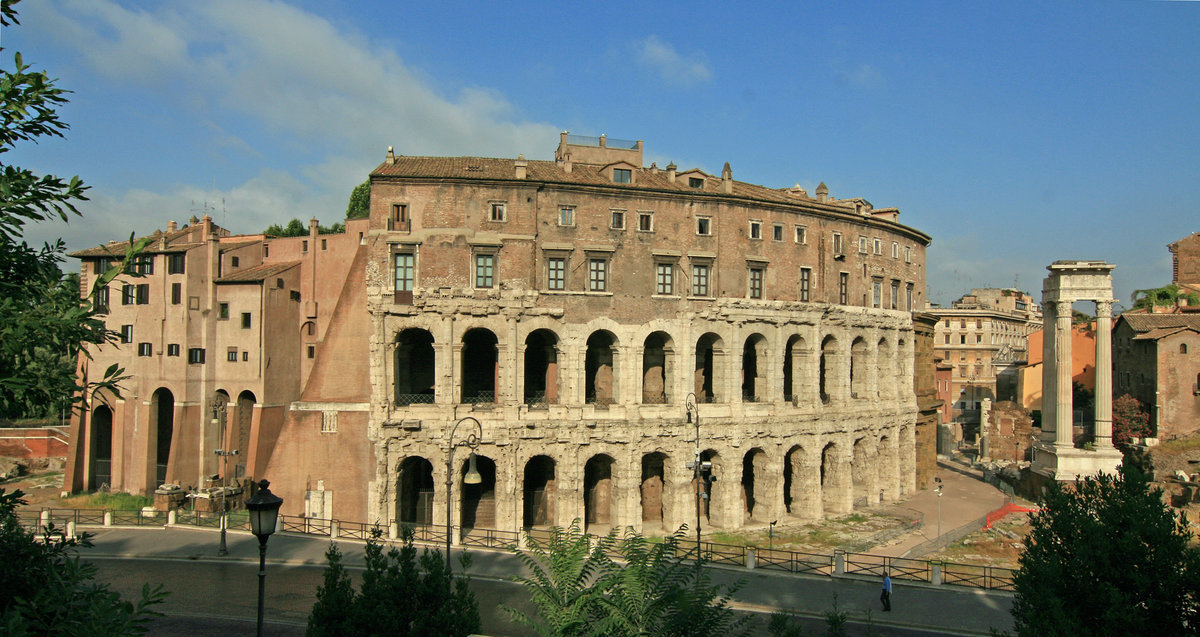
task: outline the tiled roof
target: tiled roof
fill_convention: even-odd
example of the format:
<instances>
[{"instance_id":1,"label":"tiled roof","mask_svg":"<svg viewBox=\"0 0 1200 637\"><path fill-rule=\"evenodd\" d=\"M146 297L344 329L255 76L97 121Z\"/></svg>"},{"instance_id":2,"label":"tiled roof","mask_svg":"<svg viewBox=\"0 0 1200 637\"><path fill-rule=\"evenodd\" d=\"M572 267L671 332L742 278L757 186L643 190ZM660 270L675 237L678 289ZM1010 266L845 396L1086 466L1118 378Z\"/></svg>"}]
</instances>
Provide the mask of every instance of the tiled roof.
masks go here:
<instances>
[{"instance_id":1,"label":"tiled roof","mask_svg":"<svg viewBox=\"0 0 1200 637\"><path fill-rule=\"evenodd\" d=\"M542 182L598 186L635 191L648 190L684 193L697 196L736 197L786 205L803 205L845 214L856 214L850 200L833 200L823 203L807 196L789 194L788 189L776 189L734 180L731 193L724 193L722 179L705 175L703 188L691 188L686 177L680 177L685 171L678 171L675 183L670 183L666 170L661 168L638 168L633 184L616 184L602 172L604 166L574 163L570 174L556 161L503 159L499 158L406 156L397 155L393 163L385 162L372 171L372 176L444 179L468 179ZM527 166L527 178L522 180L515 179L516 161L524 161Z\"/></svg>"},{"instance_id":2,"label":"tiled roof","mask_svg":"<svg viewBox=\"0 0 1200 637\"><path fill-rule=\"evenodd\" d=\"M230 283L260 282L267 278L278 274L301 264L300 260L287 262L263 264L243 269L220 277L215 282L219 284Z\"/></svg>"},{"instance_id":3,"label":"tiled roof","mask_svg":"<svg viewBox=\"0 0 1200 637\"><path fill-rule=\"evenodd\" d=\"M1125 321L1134 331L1142 333L1171 328L1189 328L1200 332L1200 313L1139 313L1128 312L1121 314L1120 319Z\"/></svg>"},{"instance_id":4,"label":"tiled roof","mask_svg":"<svg viewBox=\"0 0 1200 637\"><path fill-rule=\"evenodd\" d=\"M188 234L192 229L186 226L173 232L156 231L146 237L138 237L134 240L139 240L143 238L151 238L152 240L143 251L144 254L158 254L181 253L198 244L192 243L182 243L171 245L171 242ZM76 258L115 257L123 258L131 241L114 241L106 244L69 253L68 256ZM164 237L168 245L162 248L162 241Z\"/></svg>"}]
</instances>

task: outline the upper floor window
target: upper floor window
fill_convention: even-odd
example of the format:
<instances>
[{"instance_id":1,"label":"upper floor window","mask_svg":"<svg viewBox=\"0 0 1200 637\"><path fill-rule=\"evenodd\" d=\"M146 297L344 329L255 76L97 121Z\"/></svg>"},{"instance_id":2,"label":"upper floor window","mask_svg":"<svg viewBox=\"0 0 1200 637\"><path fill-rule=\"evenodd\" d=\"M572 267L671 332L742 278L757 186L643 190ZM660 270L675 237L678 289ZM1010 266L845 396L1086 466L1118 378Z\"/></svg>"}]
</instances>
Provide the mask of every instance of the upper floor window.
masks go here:
<instances>
[{"instance_id":1,"label":"upper floor window","mask_svg":"<svg viewBox=\"0 0 1200 637\"><path fill-rule=\"evenodd\" d=\"M140 357L147 357L152 356L152 344L148 342L138 343L137 355Z\"/></svg>"},{"instance_id":2,"label":"upper floor window","mask_svg":"<svg viewBox=\"0 0 1200 637\"><path fill-rule=\"evenodd\" d=\"M832 235L831 245L834 256L844 255L844 246L843 235L838 232L834 232Z\"/></svg>"},{"instance_id":3,"label":"upper floor window","mask_svg":"<svg viewBox=\"0 0 1200 637\"><path fill-rule=\"evenodd\" d=\"M611 210L610 224L610 228L616 230L625 230L625 210Z\"/></svg>"},{"instance_id":4,"label":"upper floor window","mask_svg":"<svg viewBox=\"0 0 1200 637\"><path fill-rule=\"evenodd\" d=\"M182 284L177 282L171 284L171 305L180 305L182 301Z\"/></svg>"},{"instance_id":5,"label":"upper floor window","mask_svg":"<svg viewBox=\"0 0 1200 637\"><path fill-rule=\"evenodd\" d=\"M92 262L92 268L93 274L103 274L110 266L110 260L106 258L101 258Z\"/></svg>"},{"instance_id":6,"label":"upper floor window","mask_svg":"<svg viewBox=\"0 0 1200 637\"><path fill-rule=\"evenodd\" d=\"M688 177L688 183L689 187L699 189L703 188L704 184L704 179L696 177Z\"/></svg>"},{"instance_id":7,"label":"upper floor window","mask_svg":"<svg viewBox=\"0 0 1200 637\"><path fill-rule=\"evenodd\" d=\"M763 298L763 288L764 268L760 266L749 267L748 288L748 296L752 299L759 299Z\"/></svg>"},{"instance_id":8,"label":"upper floor window","mask_svg":"<svg viewBox=\"0 0 1200 637\"><path fill-rule=\"evenodd\" d=\"M882 255L882 241L876 237L873 241L872 246L873 250L873 254L878 255Z\"/></svg>"},{"instance_id":9,"label":"upper floor window","mask_svg":"<svg viewBox=\"0 0 1200 637\"><path fill-rule=\"evenodd\" d=\"M110 300L108 286L102 286L104 287L97 288L94 303L95 312L103 314L108 312Z\"/></svg>"},{"instance_id":10,"label":"upper floor window","mask_svg":"<svg viewBox=\"0 0 1200 637\"><path fill-rule=\"evenodd\" d=\"M692 296L706 297L710 295L710 278L711 266L708 264L692 264Z\"/></svg>"},{"instance_id":11,"label":"upper floor window","mask_svg":"<svg viewBox=\"0 0 1200 637\"><path fill-rule=\"evenodd\" d=\"M188 364L203 364L205 361L205 349L201 348L189 348L188 353Z\"/></svg>"},{"instance_id":12,"label":"upper floor window","mask_svg":"<svg viewBox=\"0 0 1200 637\"><path fill-rule=\"evenodd\" d=\"M711 217L701 216L696 218L696 235L709 236L712 234L712 222Z\"/></svg>"},{"instance_id":13,"label":"upper floor window","mask_svg":"<svg viewBox=\"0 0 1200 637\"><path fill-rule=\"evenodd\" d=\"M231 257L231 267L235 267L233 268L239 267L239 263L240 263L239 257L235 256Z\"/></svg>"},{"instance_id":14,"label":"upper floor window","mask_svg":"<svg viewBox=\"0 0 1200 637\"><path fill-rule=\"evenodd\" d=\"M407 292L412 291L414 285L415 271L415 255L411 253L396 253L394 256L394 276L395 286L394 291L399 292Z\"/></svg>"},{"instance_id":15,"label":"upper floor window","mask_svg":"<svg viewBox=\"0 0 1200 637\"><path fill-rule=\"evenodd\" d=\"M490 202L489 221L496 222L502 222L506 221L506 204L503 202Z\"/></svg>"},{"instance_id":16,"label":"upper floor window","mask_svg":"<svg viewBox=\"0 0 1200 637\"><path fill-rule=\"evenodd\" d=\"M892 242L892 258L896 259L899 258L899 244L896 242Z\"/></svg>"},{"instance_id":17,"label":"upper floor window","mask_svg":"<svg viewBox=\"0 0 1200 637\"><path fill-rule=\"evenodd\" d=\"M495 268L495 254L476 254L475 260L474 286L477 288L490 288L494 287Z\"/></svg>"},{"instance_id":18,"label":"upper floor window","mask_svg":"<svg viewBox=\"0 0 1200 637\"><path fill-rule=\"evenodd\" d=\"M251 327L252 319L251 313L245 313L245 312L241 314L241 327L244 329L248 329Z\"/></svg>"},{"instance_id":19,"label":"upper floor window","mask_svg":"<svg viewBox=\"0 0 1200 637\"><path fill-rule=\"evenodd\" d=\"M674 264L667 262L660 262L655 265L656 271L656 294L663 295L671 295L674 293L673 280Z\"/></svg>"},{"instance_id":20,"label":"upper floor window","mask_svg":"<svg viewBox=\"0 0 1200 637\"><path fill-rule=\"evenodd\" d=\"M912 263L912 248L906 246L904 250L905 256L905 263Z\"/></svg>"},{"instance_id":21,"label":"upper floor window","mask_svg":"<svg viewBox=\"0 0 1200 637\"><path fill-rule=\"evenodd\" d=\"M762 221L752 220L749 223L749 239L762 239Z\"/></svg>"},{"instance_id":22,"label":"upper floor window","mask_svg":"<svg viewBox=\"0 0 1200 637\"><path fill-rule=\"evenodd\" d=\"M781 224L773 224L773 241L783 241L784 235L784 226Z\"/></svg>"},{"instance_id":23,"label":"upper floor window","mask_svg":"<svg viewBox=\"0 0 1200 637\"><path fill-rule=\"evenodd\" d=\"M180 354L180 344L168 344L166 349L166 353L168 357L178 357Z\"/></svg>"},{"instance_id":24,"label":"upper floor window","mask_svg":"<svg viewBox=\"0 0 1200 637\"><path fill-rule=\"evenodd\" d=\"M862 236L858 236L858 252L862 254L867 254L869 251L869 241L868 237Z\"/></svg>"},{"instance_id":25,"label":"upper floor window","mask_svg":"<svg viewBox=\"0 0 1200 637\"><path fill-rule=\"evenodd\" d=\"M547 261L548 272L547 273L547 288L550 290L565 290L566 259L563 257L550 257Z\"/></svg>"},{"instance_id":26,"label":"upper floor window","mask_svg":"<svg viewBox=\"0 0 1200 637\"><path fill-rule=\"evenodd\" d=\"M800 244L807 244L807 232L805 226L795 226L794 231L794 239L795 243Z\"/></svg>"},{"instance_id":27,"label":"upper floor window","mask_svg":"<svg viewBox=\"0 0 1200 637\"><path fill-rule=\"evenodd\" d=\"M133 325L131 324L121 325L120 334L120 342L124 344L133 343Z\"/></svg>"},{"instance_id":28,"label":"upper floor window","mask_svg":"<svg viewBox=\"0 0 1200 637\"><path fill-rule=\"evenodd\" d=\"M167 256L168 274L183 274L185 271L186 254L182 253L174 253Z\"/></svg>"},{"instance_id":29,"label":"upper floor window","mask_svg":"<svg viewBox=\"0 0 1200 637\"><path fill-rule=\"evenodd\" d=\"M638 231L649 232L653 231L653 212L643 211L639 211L638 216Z\"/></svg>"},{"instance_id":30,"label":"upper floor window","mask_svg":"<svg viewBox=\"0 0 1200 637\"><path fill-rule=\"evenodd\" d=\"M229 303L219 303L218 308L218 319L229 319Z\"/></svg>"},{"instance_id":31,"label":"upper floor window","mask_svg":"<svg viewBox=\"0 0 1200 637\"><path fill-rule=\"evenodd\" d=\"M839 303L844 305L848 303L848 280L849 274L845 272L841 272L839 275Z\"/></svg>"},{"instance_id":32,"label":"upper floor window","mask_svg":"<svg viewBox=\"0 0 1200 637\"><path fill-rule=\"evenodd\" d=\"M129 284L122 285L122 305L132 305L136 303L136 286Z\"/></svg>"},{"instance_id":33,"label":"upper floor window","mask_svg":"<svg viewBox=\"0 0 1200 637\"><path fill-rule=\"evenodd\" d=\"M613 168L613 182L618 183L627 184L632 182L632 169Z\"/></svg>"},{"instance_id":34,"label":"upper floor window","mask_svg":"<svg viewBox=\"0 0 1200 637\"><path fill-rule=\"evenodd\" d=\"M562 206L559 210L558 225L563 226L575 226L575 208L570 206Z\"/></svg>"},{"instance_id":35,"label":"upper floor window","mask_svg":"<svg viewBox=\"0 0 1200 637\"><path fill-rule=\"evenodd\" d=\"M810 301L811 276L811 268L800 268L800 301Z\"/></svg>"},{"instance_id":36,"label":"upper floor window","mask_svg":"<svg viewBox=\"0 0 1200 637\"><path fill-rule=\"evenodd\" d=\"M589 274L588 289L594 292L603 292L608 290L607 283L607 267L608 263L607 259L599 258L593 258L589 260L589 266L588 270Z\"/></svg>"},{"instance_id":37,"label":"upper floor window","mask_svg":"<svg viewBox=\"0 0 1200 637\"><path fill-rule=\"evenodd\" d=\"M872 307L877 308L881 307L882 286L882 282L878 280L873 280L872 285Z\"/></svg>"},{"instance_id":38,"label":"upper floor window","mask_svg":"<svg viewBox=\"0 0 1200 637\"><path fill-rule=\"evenodd\" d=\"M135 258L132 264L132 269L135 274L144 275L148 275L153 274L154 259L154 255L143 255Z\"/></svg>"}]
</instances>

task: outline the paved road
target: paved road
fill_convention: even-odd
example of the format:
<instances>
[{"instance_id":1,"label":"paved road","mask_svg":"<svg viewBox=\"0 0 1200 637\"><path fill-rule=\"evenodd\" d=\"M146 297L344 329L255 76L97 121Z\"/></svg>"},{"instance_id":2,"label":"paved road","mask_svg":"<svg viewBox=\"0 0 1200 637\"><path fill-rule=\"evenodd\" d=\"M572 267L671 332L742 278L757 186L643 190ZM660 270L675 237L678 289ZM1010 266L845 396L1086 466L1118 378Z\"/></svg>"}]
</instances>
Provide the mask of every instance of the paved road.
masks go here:
<instances>
[{"instance_id":1,"label":"paved road","mask_svg":"<svg viewBox=\"0 0 1200 637\"><path fill-rule=\"evenodd\" d=\"M229 557L216 558L218 537L215 531L186 528L96 529L95 547L82 552L100 568L101 577L128 595L136 592L144 581L164 583L173 594L164 609L172 618L156 626L156 634L241 634L248 618L252 623L257 609L257 540L247 533L229 533ZM988 634L990 628L1011 630L1011 594L897 583L893 595L893 613L878 612L878 582L851 577L833 578L775 573L733 568L712 568L715 582L745 581L735 598L736 607L749 611L789 610L808 617L819 617L831 607L835 594L842 609L858 622L872 622L870 635L956 634ZM275 635L301 635L320 580L327 539L282 534L272 537L268 548L267 615ZM523 635L497 609L499 602L519 607L527 603L521 590L507 580L521 568L516 557L503 552L473 551L474 563L471 570L487 633L495 635ZM338 541L347 566L362 565L362 542ZM867 634L867 629L860 624L857 633Z\"/></svg>"}]
</instances>

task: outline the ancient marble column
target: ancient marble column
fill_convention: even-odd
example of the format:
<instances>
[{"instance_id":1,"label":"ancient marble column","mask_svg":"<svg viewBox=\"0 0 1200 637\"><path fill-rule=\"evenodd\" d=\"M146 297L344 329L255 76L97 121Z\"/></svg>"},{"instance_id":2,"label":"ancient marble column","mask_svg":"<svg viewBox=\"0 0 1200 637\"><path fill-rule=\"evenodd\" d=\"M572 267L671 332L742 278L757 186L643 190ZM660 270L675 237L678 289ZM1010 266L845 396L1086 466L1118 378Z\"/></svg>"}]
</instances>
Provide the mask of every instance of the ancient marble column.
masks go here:
<instances>
[{"instance_id":1,"label":"ancient marble column","mask_svg":"<svg viewBox=\"0 0 1200 637\"><path fill-rule=\"evenodd\" d=\"M1055 445L1059 447L1073 447L1073 408L1072 375L1073 368L1072 351L1072 310L1071 303L1067 301L1060 301L1056 304L1055 323L1055 375L1054 379L1056 408L1056 434Z\"/></svg>"},{"instance_id":2,"label":"ancient marble column","mask_svg":"<svg viewBox=\"0 0 1200 637\"><path fill-rule=\"evenodd\" d=\"M1112 387L1111 376L1112 362L1111 347L1112 307L1113 301L1096 301L1096 310L1097 316L1095 337L1096 341L1095 397L1095 445L1099 448L1107 448L1112 446Z\"/></svg>"},{"instance_id":3,"label":"ancient marble column","mask_svg":"<svg viewBox=\"0 0 1200 637\"><path fill-rule=\"evenodd\" d=\"M1055 349L1055 314L1058 303L1048 301L1043 304L1043 332L1042 406L1042 433L1041 440L1049 445L1055 441L1056 433L1056 393L1055 388L1056 380Z\"/></svg>"}]
</instances>

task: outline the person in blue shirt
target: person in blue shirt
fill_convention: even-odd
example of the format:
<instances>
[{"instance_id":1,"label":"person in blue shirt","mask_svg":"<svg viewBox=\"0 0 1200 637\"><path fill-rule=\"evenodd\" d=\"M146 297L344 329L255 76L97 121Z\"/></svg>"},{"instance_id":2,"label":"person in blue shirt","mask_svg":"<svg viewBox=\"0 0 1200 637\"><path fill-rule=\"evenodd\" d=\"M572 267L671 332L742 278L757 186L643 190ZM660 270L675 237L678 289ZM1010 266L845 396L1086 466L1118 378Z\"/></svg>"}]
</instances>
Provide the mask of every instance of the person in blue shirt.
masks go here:
<instances>
[{"instance_id":1,"label":"person in blue shirt","mask_svg":"<svg viewBox=\"0 0 1200 637\"><path fill-rule=\"evenodd\" d=\"M880 599L883 606L883 611L887 612L891 611L891 604L890 597L892 589L892 583L889 575L887 571L884 571L884 577Z\"/></svg>"}]
</instances>

